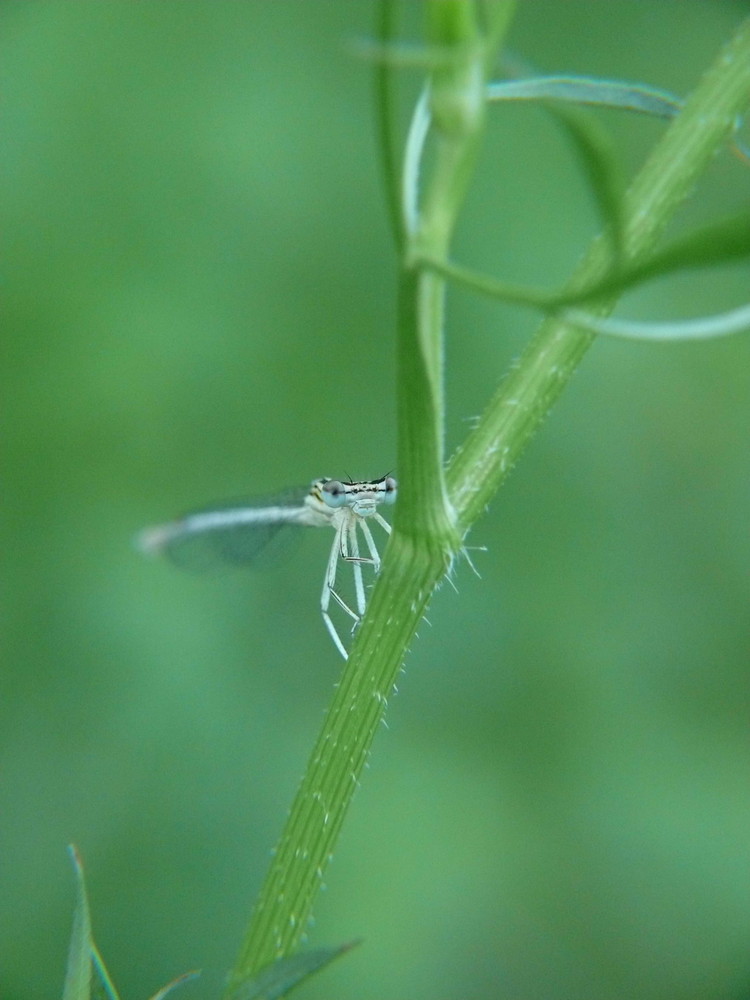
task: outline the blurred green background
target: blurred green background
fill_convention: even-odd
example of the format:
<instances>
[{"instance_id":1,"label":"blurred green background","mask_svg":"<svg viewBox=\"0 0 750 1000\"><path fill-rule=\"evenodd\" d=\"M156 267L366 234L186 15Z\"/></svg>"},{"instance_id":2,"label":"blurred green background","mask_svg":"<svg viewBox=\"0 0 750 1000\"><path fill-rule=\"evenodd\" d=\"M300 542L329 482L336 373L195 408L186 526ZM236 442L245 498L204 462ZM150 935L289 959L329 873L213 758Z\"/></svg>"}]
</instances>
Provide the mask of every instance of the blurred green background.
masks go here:
<instances>
[{"instance_id":1,"label":"blurred green background","mask_svg":"<svg viewBox=\"0 0 750 1000\"><path fill-rule=\"evenodd\" d=\"M2 204L5 238L4 462L5 661L1 686L0 997L14 1000L60 994L74 897L65 844L76 841L86 862L98 942L124 998L141 998L189 967L205 970L184 996L214 997L229 966L341 664L316 611L329 537L308 531L297 550L265 572L198 578L141 558L131 544L137 529L214 499L265 492L325 475L371 478L394 468L394 258L386 223L374 134L370 67L354 50L372 31L369 2L6 2L0 9L0 69L6 116ZM456 592L444 586L412 652L316 910L311 946L363 937L365 944L305 988L308 998L689 998L750 996L750 614L750 336L674 347L599 342L472 538L481 579L462 567ZM457 258L507 278L553 287L573 269L597 222L563 137L540 110L497 109L461 227ZM520 4L510 45L540 68L641 80L686 94L748 7L732 2L537 2ZM447 346L450 448L455 446L535 326L533 315L452 292ZM622 302L620 315L667 318L722 310L747 300L748 268L738 267L652 285ZM747 206L750 173L727 153L718 157L673 231ZM636 170L664 125L607 114L627 174ZM418 39L420 4L405 5L408 35ZM404 72L407 97L418 80Z\"/></svg>"}]
</instances>

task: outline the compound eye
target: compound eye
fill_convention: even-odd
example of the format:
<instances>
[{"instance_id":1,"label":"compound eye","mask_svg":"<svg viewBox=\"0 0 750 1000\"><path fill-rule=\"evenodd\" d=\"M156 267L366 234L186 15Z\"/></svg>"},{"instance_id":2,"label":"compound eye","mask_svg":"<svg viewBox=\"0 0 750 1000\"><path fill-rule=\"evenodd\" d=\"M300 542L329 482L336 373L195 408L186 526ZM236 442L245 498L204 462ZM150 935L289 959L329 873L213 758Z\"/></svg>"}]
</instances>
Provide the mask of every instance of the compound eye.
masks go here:
<instances>
[{"instance_id":1,"label":"compound eye","mask_svg":"<svg viewBox=\"0 0 750 1000\"><path fill-rule=\"evenodd\" d=\"M347 494L344 485L340 481L334 480L330 480L323 484L321 494L326 505L332 508L338 508L346 504Z\"/></svg>"},{"instance_id":2,"label":"compound eye","mask_svg":"<svg viewBox=\"0 0 750 1000\"><path fill-rule=\"evenodd\" d=\"M384 482L385 488L384 503L392 503L395 501L397 493L397 482L395 478L391 477L386 477Z\"/></svg>"}]
</instances>

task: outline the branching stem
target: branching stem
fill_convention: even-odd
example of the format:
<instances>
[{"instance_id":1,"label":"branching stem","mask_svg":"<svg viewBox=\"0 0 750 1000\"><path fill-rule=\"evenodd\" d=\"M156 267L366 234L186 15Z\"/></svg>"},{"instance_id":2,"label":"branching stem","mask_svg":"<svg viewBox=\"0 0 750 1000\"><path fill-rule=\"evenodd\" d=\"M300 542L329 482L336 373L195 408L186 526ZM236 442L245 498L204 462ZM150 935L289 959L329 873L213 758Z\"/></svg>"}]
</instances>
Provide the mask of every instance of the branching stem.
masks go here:
<instances>
[{"instance_id":1,"label":"branching stem","mask_svg":"<svg viewBox=\"0 0 750 1000\"><path fill-rule=\"evenodd\" d=\"M451 461L443 479L443 415L442 384L443 278L409 264L407 246L400 284L398 378L400 494L393 534L370 603L317 741L266 878L230 982L228 997L241 983L274 958L294 952L306 931L312 906L404 658L433 593L471 528L570 378L594 337L554 320L545 321L516 366L498 390L478 424ZM628 193L625 206L625 255L631 263L652 251L661 232L731 131L735 117L750 103L750 21L743 22L653 152ZM425 7L434 18L428 43L455 48L456 58L432 81L438 98L431 111L440 133L416 235L423 251L444 260L481 136L484 108L476 108L473 88L483 88L488 55L467 12L474 6L462 0L429 0ZM606 245L596 240L570 286L577 287L600 278L606 263ZM604 315L614 303L600 302L598 312Z\"/></svg>"}]
</instances>

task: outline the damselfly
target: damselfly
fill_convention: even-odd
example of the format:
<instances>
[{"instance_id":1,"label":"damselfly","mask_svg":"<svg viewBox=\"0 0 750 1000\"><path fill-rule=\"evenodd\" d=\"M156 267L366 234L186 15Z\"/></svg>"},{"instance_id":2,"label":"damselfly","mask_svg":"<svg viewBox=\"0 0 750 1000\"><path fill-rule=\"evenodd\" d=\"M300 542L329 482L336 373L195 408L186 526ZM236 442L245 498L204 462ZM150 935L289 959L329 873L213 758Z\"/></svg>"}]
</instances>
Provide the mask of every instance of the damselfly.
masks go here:
<instances>
[{"instance_id":1,"label":"damselfly","mask_svg":"<svg viewBox=\"0 0 750 1000\"><path fill-rule=\"evenodd\" d=\"M365 612L366 600L363 567L368 566L376 575L380 567L380 556L368 520L374 521L389 535L392 528L377 510L381 505L394 503L398 492L395 478L386 476L370 482L348 482L324 478L315 480L308 489L291 490L264 504L235 503L194 512L172 522L145 530L139 538L141 549L150 552L163 553L179 564L207 566L218 561L237 564L250 564L269 540L285 525L318 527L331 526L335 533L326 568L320 603L324 623L339 652L346 659L348 654L329 612L332 598L351 620L353 633ZM354 608L335 589L338 560L351 564L354 584ZM364 539L366 554L361 553L358 530Z\"/></svg>"}]
</instances>

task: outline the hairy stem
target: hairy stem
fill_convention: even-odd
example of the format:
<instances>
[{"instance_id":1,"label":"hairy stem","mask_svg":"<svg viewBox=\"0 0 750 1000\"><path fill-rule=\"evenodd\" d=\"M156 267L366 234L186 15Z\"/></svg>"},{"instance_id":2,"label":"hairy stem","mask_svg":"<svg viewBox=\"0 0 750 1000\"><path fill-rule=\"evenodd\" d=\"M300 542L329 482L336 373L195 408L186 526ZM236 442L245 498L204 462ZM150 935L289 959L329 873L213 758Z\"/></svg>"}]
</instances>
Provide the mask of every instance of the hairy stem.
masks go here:
<instances>
[{"instance_id":1,"label":"hairy stem","mask_svg":"<svg viewBox=\"0 0 750 1000\"><path fill-rule=\"evenodd\" d=\"M488 407L479 425L450 462L447 479L449 504L442 478L442 287L407 261L402 275L399 329L400 472L408 484L399 500L394 531L366 615L320 733L269 870L230 981L228 996L234 996L239 985L269 961L294 951L306 930L312 906L407 650L450 559L460 550L461 538L478 517L571 376L593 338L556 321L546 321ZM652 250L660 233L729 133L734 120L750 100L750 19L744 21L652 154L628 193L625 214L625 252L630 261ZM439 186L427 195L420 234L439 258L445 251L476 149L477 134L468 129L462 156L451 138L442 148L453 161L454 173L438 162L432 180L443 174L443 195L451 205L439 204ZM437 0L442 44L456 27L463 56L473 51L466 38L474 29L465 19L464 0ZM447 76L440 81L448 101L436 113L444 117L448 134L456 121L451 112L464 106L467 63L459 60L452 84ZM603 269L608 249L597 240L574 279L573 286L594 280ZM470 58L487 59L477 47Z\"/></svg>"}]
</instances>

